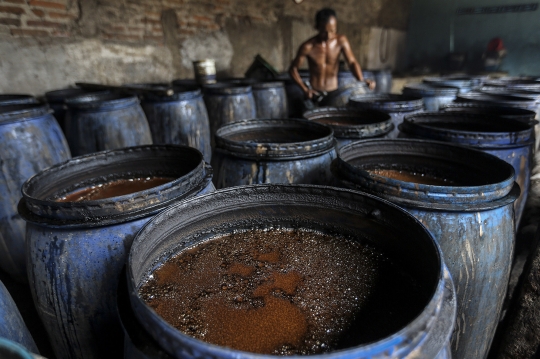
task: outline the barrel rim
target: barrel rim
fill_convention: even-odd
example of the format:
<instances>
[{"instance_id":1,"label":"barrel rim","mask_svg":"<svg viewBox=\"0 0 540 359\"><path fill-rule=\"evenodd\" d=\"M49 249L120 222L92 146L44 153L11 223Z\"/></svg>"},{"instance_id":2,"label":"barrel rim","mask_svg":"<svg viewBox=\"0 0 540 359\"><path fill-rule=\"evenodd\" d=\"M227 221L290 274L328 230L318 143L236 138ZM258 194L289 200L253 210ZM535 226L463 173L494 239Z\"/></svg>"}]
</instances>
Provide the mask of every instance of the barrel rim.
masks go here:
<instances>
[{"instance_id":1,"label":"barrel rim","mask_svg":"<svg viewBox=\"0 0 540 359\"><path fill-rule=\"evenodd\" d=\"M490 148L495 146L499 148L506 146L514 147L519 146L527 146L534 142L534 127L524 122L514 119L488 115L449 111L445 112L427 112L406 116L399 127L400 131L409 135L432 139L446 142L462 144L479 148ZM430 123L445 122L449 121L459 123L469 123L490 124L496 121L505 123L516 128L515 131L494 132L482 131L469 131L465 130L441 128L430 126Z\"/></svg>"},{"instance_id":2,"label":"barrel rim","mask_svg":"<svg viewBox=\"0 0 540 359\"><path fill-rule=\"evenodd\" d=\"M531 121L537 115L534 111L518 107L505 107L504 105L500 105L488 103L472 102L453 102L451 103L441 105L441 110L450 112L454 110L461 109L481 110L483 109L501 113L502 112L513 112L509 113L503 114L504 116L508 116L513 114L527 116L531 116Z\"/></svg>"},{"instance_id":3,"label":"barrel rim","mask_svg":"<svg viewBox=\"0 0 540 359\"><path fill-rule=\"evenodd\" d=\"M354 108L365 108L374 109L391 112L410 112L423 109L424 105L423 98L419 96L408 95L404 94L386 94L380 93L378 94L372 93L360 95L354 95L349 99L348 106Z\"/></svg>"},{"instance_id":4,"label":"barrel rim","mask_svg":"<svg viewBox=\"0 0 540 359\"><path fill-rule=\"evenodd\" d=\"M199 87L187 85L174 85L169 87L175 92L171 95L157 95L152 93L146 92L140 95L142 104L145 102L150 103L157 103L178 102L187 101L202 97L201 89ZM137 85L143 86L148 84L143 83L141 84L134 84Z\"/></svg>"},{"instance_id":5,"label":"barrel rim","mask_svg":"<svg viewBox=\"0 0 540 359\"><path fill-rule=\"evenodd\" d=\"M7 338L1 337L0 338L0 348L5 348L5 349L10 351L10 353L15 354L20 359L34 359L34 357L25 347L18 343Z\"/></svg>"},{"instance_id":6,"label":"barrel rim","mask_svg":"<svg viewBox=\"0 0 540 359\"><path fill-rule=\"evenodd\" d=\"M357 109L349 107L322 107L304 112L303 117L308 120L316 122L329 127L333 129L335 138L364 138L382 136L392 131L394 127L391 116L384 112L369 109L365 110ZM358 117L359 124L339 124L339 117ZM336 118L336 124L330 123L319 122L326 118ZM368 119L373 117L374 121L363 121ZM335 114L338 116L331 116Z\"/></svg>"},{"instance_id":7,"label":"barrel rim","mask_svg":"<svg viewBox=\"0 0 540 359\"><path fill-rule=\"evenodd\" d=\"M200 203L216 197L224 197L229 196L234 201L240 196L246 196L255 203L259 203L258 194L274 191L281 194L291 193L297 196L299 190L302 194L315 195L327 194L338 200L331 206L336 209L345 206L339 198L357 199L362 197L371 201L376 201L399 211L400 215L406 216L423 230L432 241L431 243L435 249L439 267L438 282L434 289L430 300L423 311L403 328L388 337L376 342L323 354L309 356L315 358L338 359L346 355L354 356L359 349L367 352L361 354L367 356L386 353L389 345L398 350L403 350L411 342L417 345L426 337L428 328L434 324L436 314L440 311L442 298L445 291L445 265L441 249L434 237L418 219L400 207L382 198L363 192L348 189L325 186L311 185L297 185L261 184L228 188L198 197L185 200L169 207L143 226L135 238L127 260L126 271L130 301L138 321L146 323L150 321L160 324L168 336L172 336L176 342L181 341L197 346L204 345L206 354L218 357L222 354L234 352L246 355L253 359L274 359L278 356L251 353L234 350L204 342L182 333L170 325L142 300L138 294L139 283L135 283L135 277L132 264L135 249L154 228L159 226L177 212L191 213L190 207L197 208ZM171 341L163 338L164 332L151 336L163 346L170 346L169 351L175 344ZM412 338L409 332L415 330L423 331L425 335ZM313 203L308 199L302 201L308 204ZM296 359L302 356L291 356ZM171 233L171 229L167 229L167 233ZM354 210L351 206L348 211Z\"/></svg>"},{"instance_id":8,"label":"barrel rim","mask_svg":"<svg viewBox=\"0 0 540 359\"><path fill-rule=\"evenodd\" d=\"M205 84L203 87L203 95L239 95L252 93L252 89L251 85L217 82L219 83Z\"/></svg>"},{"instance_id":9,"label":"barrel rim","mask_svg":"<svg viewBox=\"0 0 540 359\"><path fill-rule=\"evenodd\" d=\"M463 77L445 78L447 77L423 77L422 82L430 84L440 85L452 87L465 88L472 88L474 85L474 80Z\"/></svg>"},{"instance_id":10,"label":"barrel rim","mask_svg":"<svg viewBox=\"0 0 540 359\"><path fill-rule=\"evenodd\" d=\"M406 95L414 95L423 97L428 96L455 96L459 93L459 88L455 87L447 86L437 86L425 83L413 83L411 84L406 84L403 89L402 93Z\"/></svg>"},{"instance_id":11,"label":"barrel rim","mask_svg":"<svg viewBox=\"0 0 540 359\"><path fill-rule=\"evenodd\" d=\"M530 98L513 95L509 95L487 94L479 92L470 92L456 95L456 101L474 102L485 103L494 103L505 106L510 107L522 107L535 108L536 106L535 100Z\"/></svg>"},{"instance_id":12,"label":"barrel rim","mask_svg":"<svg viewBox=\"0 0 540 359\"><path fill-rule=\"evenodd\" d=\"M46 116L53 113L53 109L52 111L47 104L33 103L35 104L20 104L14 105L0 106L0 125L5 124L22 121L27 121L32 120Z\"/></svg>"},{"instance_id":13,"label":"barrel rim","mask_svg":"<svg viewBox=\"0 0 540 359\"><path fill-rule=\"evenodd\" d=\"M48 103L49 102L58 102L63 103L66 98L75 96L89 92L79 87L68 87L66 88L58 89L45 92L44 95Z\"/></svg>"},{"instance_id":14,"label":"barrel rim","mask_svg":"<svg viewBox=\"0 0 540 359\"><path fill-rule=\"evenodd\" d=\"M138 97L134 95L122 93L107 92L103 93L99 92L97 93L90 93L68 98L64 101L69 110L70 109L80 111L105 111L123 108L140 103Z\"/></svg>"},{"instance_id":15,"label":"barrel rim","mask_svg":"<svg viewBox=\"0 0 540 359\"><path fill-rule=\"evenodd\" d=\"M195 148L179 145L143 145L99 152L77 157L52 166L32 176L21 187L22 198L18 205L18 211L25 221L40 225L63 228L98 227L130 221L152 215L182 198L201 191L209 185L212 177L212 168L204 161L202 153ZM47 179L71 170L73 175L88 173L87 163L102 166L106 165L113 168L132 156L143 154L149 159L154 158L159 159L164 152L180 158L185 158L186 154L196 156L193 162L198 162L189 172L168 183L145 190L124 195L97 200L76 202L57 202L42 191L51 191L39 183L47 183ZM89 181L96 178L85 179L84 183L67 178L65 192L70 192L90 185ZM116 179L107 177L103 182ZM110 177L116 174L111 172ZM103 176L98 176L101 181Z\"/></svg>"},{"instance_id":16,"label":"barrel rim","mask_svg":"<svg viewBox=\"0 0 540 359\"><path fill-rule=\"evenodd\" d=\"M351 143L340 148L336 159L332 164L332 172L338 180L350 188L363 191L368 191L400 205L408 204L417 207L454 211L475 211L499 207L504 204L513 202L517 197L514 192L515 170L510 164L494 156L475 149L439 141L412 139L367 139ZM390 158L394 158L396 154L405 154L421 158L432 158L450 162L452 158L448 152L452 151L457 166L457 159L473 160L491 168L499 165L501 171L507 173L498 182L485 185L451 186L443 186L422 184L394 179L370 173L359 167L353 165L348 161L368 156L376 151L387 150L382 153ZM399 151L393 147L401 146ZM360 147L364 152L358 151ZM406 147L407 153L403 151Z\"/></svg>"},{"instance_id":17,"label":"barrel rim","mask_svg":"<svg viewBox=\"0 0 540 359\"><path fill-rule=\"evenodd\" d=\"M216 131L215 135L216 149L233 156L250 159L262 159L285 160L318 156L334 149L334 132L332 128L315 122L303 119L249 119L230 123L223 126ZM320 133L319 138L307 141L282 143L276 142L265 142L237 141L229 139L226 137L247 130L265 128L272 130L279 126L282 128L299 128Z\"/></svg>"}]
</instances>

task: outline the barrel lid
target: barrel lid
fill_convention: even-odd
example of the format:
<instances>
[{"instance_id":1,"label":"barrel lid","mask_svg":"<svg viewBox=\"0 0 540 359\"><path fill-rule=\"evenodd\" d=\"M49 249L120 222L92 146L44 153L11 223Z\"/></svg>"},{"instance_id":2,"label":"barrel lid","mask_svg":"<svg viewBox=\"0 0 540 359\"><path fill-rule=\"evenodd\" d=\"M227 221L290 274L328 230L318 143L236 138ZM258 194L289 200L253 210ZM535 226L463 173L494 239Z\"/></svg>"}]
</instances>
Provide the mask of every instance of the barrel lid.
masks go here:
<instances>
[{"instance_id":1,"label":"barrel lid","mask_svg":"<svg viewBox=\"0 0 540 359\"><path fill-rule=\"evenodd\" d=\"M230 83L215 83L213 84L208 84L203 86L203 93L210 95L229 95L246 94L252 92L252 87L249 85Z\"/></svg>"},{"instance_id":2,"label":"barrel lid","mask_svg":"<svg viewBox=\"0 0 540 359\"><path fill-rule=\"evenodd\" d=\"M409 84L404 86L403 90L403 94L423 97L426 96L454 96L458 94L459 89L455 87L443 86L436 86L432 84L422 83L416 83L414 84Z\"/></svg>"},{"instance_id":3,"label":"barrel lid","mask_svg":"<svg viewBox=\"0 0 540 359\"><path fill-rule=\"evenodd\" d=\"M126 107L135 104L139 102L137 96L133 95L118 93L108 93L110 92L103 93L93 93L67 98L65 101L67 107L81 111L95 111L115 109Z\"/></svg>"},{"instance_id":4,"label":"barrel lid","mask_svg":"<svg viewBox=\"0 0 540 359\"><path fill-rule=\"evenodd\" d=\"M527 146L534 142L534 128L529 124L517 120L490 115L452 112L426 112L405 117L399 129L406 134L414 137L448 142L481 148L495 148Z\"/></svg>"},{"instance_id":5,"label":"barrel lid","mask_svg":"<svg viewBox=\"0 0 540 359\"><path fill-rule=\"evenodd\" d=\"M38 103L37 99L34 96L25 94L0 94L0 106L16 105L23 104L34 104Z\"/></svg>"},{"instance_id":6,"label":"barrel lid","mask_svg":"<svg viewBox=\"0 0 540 359\"><path fill-rule=\"evenodd\" d=\"M351 143L338 150L338 157L332 167L333 173L348 187L371 193L401 205L453 211L475 211L496 208L514 201L519 195L519 187L513 190L515 175L514 168L504 161L492 155L471 148L435 141L404 139L367 139ZM383 170L400 171L447 180L448 185L436 184L429 184L397 179L374 173L373 170Z\"/></svg>"},{"instance_id":7,"label":"barrel lid","mask_svg":"<svg viewBox=\"0 0 540 359\"><path fill-rule=\"evenodd\" d=\"M365 138L381 136L393 130L393 125L391 116L381 111L354 109L346 107L322 107L303 113L304 118L332 128L334 132L334 136L338 138Z\"/></svg>"},{"instance_id":8,"label":"barrel lid","mask_svg":"<svg viewBox=\"0 0 540 359\"><path fill-rule=\"evenodd\" d=\"M217 130L215 136L216 148L235 157L254 159L283 160L317 156L334 148L334 140L332 128L311 121L299 119L255 119L235 122L224 126Z\"/></svg>"},{"instance_id":9,"label":"barrel lid","mask_svg":"<svg viewBox=\"0 0 540 359\"><path fill-rule=\"evenodd\" d=\"M0 106L0 124L4 124L16 121L26 120L30 120L39 117L44 116L53 112L48 106L47 104L33 104L22 104L14 105Z\"/></svg>"},{"instance_id":10,"label":"barrel lid","mask_svg":"<svg viewBox=\"0 0 540 359\"><path fill-rule=\"evenodd\" d=\"M22 198L18 207L19 212L26 221L53 227L94 227L125 222L151 215L180 199L196 194L209 184L212 176L212 170L204 161L201 153L196 149L187 146L171 145L146 145L99 152L74 158L46 169L29 178L22 186ZM59 198L75 191L117 180L150 176L158 176L175 178L170 182L145 190L125 195L96 200L75 202L57 202Z\"/></svg>"},{"instance_id":11,"label":"barrel lid","mask_svg":"<svg viewBox=\"0 0 540 359\"><path fill-rule=\"evenodd\" d=\"M348 106L354 108L373 109L388 112L407 112L421 110L424 105L422 97L416 96L412 96L401 94L380 94L371 93L367 94L364 94L352 96L349 100Z\"/></svg>"},{"instance_id":12,"label":"barrel lid","mask_svg":"<svg viewBox=\"0 0 540 359\"><path fill-rule=\"evenodd\" d=\"M487 94L479 92L468 92L470 93L459 94L456 99L457 102L465 101L466 102L468 101L484 103L490 103L498 106L517 107L529 109L536 109L536 104L534 99L532 99L515 95L499 94Z\"/></svg>"}]
</instances>

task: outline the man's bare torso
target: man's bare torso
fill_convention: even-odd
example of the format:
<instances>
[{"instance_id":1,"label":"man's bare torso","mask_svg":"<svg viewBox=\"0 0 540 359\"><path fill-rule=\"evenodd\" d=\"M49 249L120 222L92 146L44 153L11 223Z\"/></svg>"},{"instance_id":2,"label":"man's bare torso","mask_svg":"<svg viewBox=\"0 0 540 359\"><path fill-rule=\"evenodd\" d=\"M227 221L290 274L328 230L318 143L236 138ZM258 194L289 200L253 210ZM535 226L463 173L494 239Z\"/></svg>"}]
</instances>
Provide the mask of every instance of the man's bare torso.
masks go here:
<instances>
[{"instance_id":1,"label":"man's bare torso","mask_svg":"<svg viewBox=\"0 0 540 359\"><path fill-rule=\"evenodd\" d=\"M315 90L322 91L332 91L338 88L337 76L339 71L339 59L342 49L341 41L343 36L338 34L335 38L326 40L326 41L321 40L316 36L310 39L303 44L306 48L306 56L310 72L310 83Z\"/></svg>"}]
</instances>

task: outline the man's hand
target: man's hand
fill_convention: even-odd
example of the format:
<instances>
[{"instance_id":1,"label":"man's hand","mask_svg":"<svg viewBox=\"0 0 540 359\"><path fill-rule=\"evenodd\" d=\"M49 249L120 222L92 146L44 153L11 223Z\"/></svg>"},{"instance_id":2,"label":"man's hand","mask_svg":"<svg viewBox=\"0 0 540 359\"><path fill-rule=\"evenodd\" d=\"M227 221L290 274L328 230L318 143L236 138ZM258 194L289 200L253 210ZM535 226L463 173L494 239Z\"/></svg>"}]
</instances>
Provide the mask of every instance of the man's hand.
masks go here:
<instances>
[{"instance_id":1,"label":"man's hand","mask_svg":"<svg viewBox=\"0 0 540 359\"><path fill-rule=\"evenodd\" d=\"M317 91L311 88L306 88L308 89L304 91L305 98L308 99L313 99L313 97L318 96L321 94Z\"/></svg>"},{"instance_id":2,"label":"man's hand","mask_svg":"<svg viewBox=\"0 0 540 359\"><path fill-rule=\"evenodd\" d=\"M371 90L375 89L376 85L375 81L374 81L370 79L364 79L364 81L370 90Z\"/></svg>"}]
</instances>

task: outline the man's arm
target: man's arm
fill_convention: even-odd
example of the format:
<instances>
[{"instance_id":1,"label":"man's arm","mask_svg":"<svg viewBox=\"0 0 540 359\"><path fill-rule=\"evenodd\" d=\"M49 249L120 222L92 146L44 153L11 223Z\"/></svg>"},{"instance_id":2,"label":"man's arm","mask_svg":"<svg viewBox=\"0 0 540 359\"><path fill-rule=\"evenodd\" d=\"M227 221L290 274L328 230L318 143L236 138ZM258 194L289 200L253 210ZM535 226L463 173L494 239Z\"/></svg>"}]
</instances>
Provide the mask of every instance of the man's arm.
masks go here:
<instances>
[{"instance_id":1,"label":"man's arm","mask_svg":"<svg viewBox=\"0 0 540 359\"><path fill-rule=\"evenodd\" d=\"M358 80L367 84L369 88L373 90L375 87L375 82L371 80L364 78L360 65L357 61L351 49L350 44L346 36L342 35L340 38L341 45L344 56L348 64L349 68L353 74Z\"/></svg>"},{"instance_id":2,"label":"man's arm","mask_svg":"<svg viewBox=\"0 0 540 359\"><path fill-rule=\"evenodd\" d=\"M311 99L315 93L315 91L307 87L303 81L300 75L298 70L301 65L309 52L311 46L307 43L303 43L300 47L294 60L293 60L289 69L289 74L292 79L299 85L307 98Z\"/></svg>"}]
</instances>

